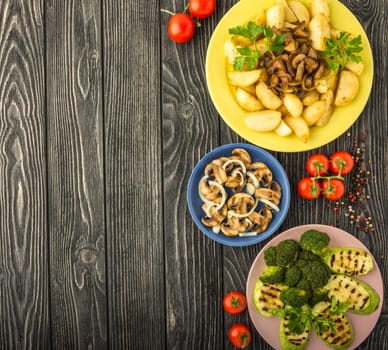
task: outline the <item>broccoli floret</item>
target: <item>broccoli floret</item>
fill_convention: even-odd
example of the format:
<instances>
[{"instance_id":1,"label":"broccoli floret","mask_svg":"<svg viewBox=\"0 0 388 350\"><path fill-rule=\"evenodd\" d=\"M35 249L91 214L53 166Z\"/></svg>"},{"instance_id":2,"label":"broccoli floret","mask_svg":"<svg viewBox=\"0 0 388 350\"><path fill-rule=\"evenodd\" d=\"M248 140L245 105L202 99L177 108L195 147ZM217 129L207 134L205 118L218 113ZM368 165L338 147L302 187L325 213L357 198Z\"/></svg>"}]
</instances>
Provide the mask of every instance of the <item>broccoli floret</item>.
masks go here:
<instances>
[{"instance_id":1,"label":"broccoli floret","mask_svg":"<svg viewBox=\"0 0 388 350\"><path fill-rule=\"evenodd\" d=\"M293 287L287 289L282 291L280 294L280 298L283 303L294 307L300 307L307 303L308 301L308 295L306 291L304 290Z\"/></svg>"},{"instance_id":2,"label":"broccoli floret","mask_svg":"<svg viewBox=\"0 0 388 350\"><path fill-rule=\"evenodd\" d=\"M311 251L314 253L318 254L324 250L328 245L330 240L330 237L326 233L315 230L311 229L313 230L308 230L303 233L300 239L300 245L303 249Z\"/></svg>"},{"instance_id":3,"label":"broccoli floret","mask_svg":"<svg viewBox=\"0 0 388 350\"><path fill-rule=\"evenodd\" d=\"M286 270L284 274L284 284L290 287L294 287L300 281L302 277L303 276L301 271L296 265L292 265L287 269Z\"/></svg>"},{"instance_id":4,"label":"broccoli floret","mask_svg":"<svg viewBox=\"0 0 388 350\"><path fill-rule=\"evenodd\" d=\"M311 261L323 261L321 257L320 256L316 254L311 251L307 250L302 250L299 252L298 259L298 260Z\"/></svg>"},{"instance_id":5,"label":"broccoli floret","mask_svg":"<svg viewBox=\"0 0 388 350\"><path fill-rule=\"evenodd\" d=\"M328 269L327 265L323 261L313 260L315 261L298 260L297 265L301 270L304 278L306 278L310 284L311 288L314 289L322 287L326 285L331 275L330 269ZM303 266L303 261L305 263Z\"/></svg>"},{"instance_id":6,"label":"broccoli floret","mask_svg":"<svg viewBox=\"0 0 388 350\"><path fill-rule=\"evenodd\" d=\"M329 300L328 295L328 290L323 288L319 288L314 290L309 300L309 304L311 308L312 307L316 304L322 301L327 301Z\"/></svg>"},{"instance_id":7,"label":"broccoli floret","mask_svg":"<svg viewBox=\"0 0 388 350\"><path fill-rule=\"evenodd\" d=\"M284 278L284 268L283 268L279 266L267 266L264 271L259 277L259 278L263 283L274 284L278 283L282 283Z\"/></svg>"},{"instance_id":8,"label":"broccoli floret","mask_svg":"<svg viewBox=\"0 0 388 350\"><path fill-rule=\"evenodd\" d=\"M267 266L276 266L277 264L276 255L277 255L275 247L271 246L264 251L264 261L266 262Z\"/></svg>"},{"instance_id":9,"label":"broccoli floret","mask_svg":"<svg viewBox=\"0 0 388 350\"><path fill-rule=\"evenodd\" d=\"M264 251L264 260L268 266L280 266L284 268L291 266L296 260L298 256L298 252L300 251L300 247L299 243L295 240L291 239L287 239L280 242L277 246L273 246L268 248Z\"/></svg>"},{"instance_id":10,"label":"broccoli floret","mask_svg":"<svg viewBox=\"0 0 388 350\"><path fill-rule=\"evenodd\" d=\"M276 259L277 263L276 265L283 267L288 267L292 265L296 260L298 256L298 252L300 251L300 246L298 242L292 239L287 239L285 240L280 242L276 247Z\"/></svg>"},{"instance_id":11,"label":"broccoli floret","mask_svg":"<svg viewBox=\"0 0 388 350\"><path fill-rule=\"evenodd\" d=\"M308 280L304 277L303 276L297 284L296 284L295 288L301 289L305 291L306 291L308 297L310 298L312 294L312 289L310 284Z\"/></svg>"}]
</instances>

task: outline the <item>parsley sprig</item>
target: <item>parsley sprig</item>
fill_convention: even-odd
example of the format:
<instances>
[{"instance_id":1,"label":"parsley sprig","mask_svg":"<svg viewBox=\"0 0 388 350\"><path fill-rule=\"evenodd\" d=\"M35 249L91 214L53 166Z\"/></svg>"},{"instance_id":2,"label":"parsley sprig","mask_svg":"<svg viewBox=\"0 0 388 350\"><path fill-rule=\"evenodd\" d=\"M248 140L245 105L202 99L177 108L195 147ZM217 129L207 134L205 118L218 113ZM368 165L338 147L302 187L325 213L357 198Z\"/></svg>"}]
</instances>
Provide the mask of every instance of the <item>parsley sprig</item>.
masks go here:
<instances>
[{"instance_id":1,"label":"parsley sprig","mask_svg":"<svg viewBox=\"0 0 388 350\"><path fill-rule=\"evenodd\" d=\"M259 37L263 35L264 37L264 42L269 52L281 52L283 49L286 36L285 34L275 35L274 31L270 27L250 21L245 27L240 25L229 29L229 34L242 36L248 39L252 44L255 44ZM233 64L233 69L241 71L245 68L251 70L255 68L260 57L255 45L252 48L249 47L237 48L240 56L236 57Z\"/></svg>"},{"instance_id":2,"label":"parsley sprig","mask_svg":"<svg viewBox=\"0 0 388 350\"><path fill-rule=\"evenodd\" d=\"M344 68L346 64L352 61L357 63L361 62L362 58L356 54L362 51L361 42L361 35L352 38L350 34L351 33L341 32L339 36L334 39L326 38L326 42L327 46L325 51L323 52L323 56L328 63L330 69L336 73Z\"/></svg>"},{"instance_id":3,"label":"parsley sprig","mask_svg":"<svg viewBox=\"0 0 388 350\"><path fill-rule=\"evenodd\" d=\"M327 331L329 328L334 334L335 330L335 321L327 315L339 315L345 313L349 306L349 302L339 302L334 296L331 300L330 308L324 313L317 313L312 310L310 306L306 305L300 308L287 306L286 308L280 309L272 309L271 311L272 315L284 318L288 318L288 322L289 331L293 334L301 334L306 329L310 329L313 323L318 333L321 331Z\"/></svg>"}]
</instances>

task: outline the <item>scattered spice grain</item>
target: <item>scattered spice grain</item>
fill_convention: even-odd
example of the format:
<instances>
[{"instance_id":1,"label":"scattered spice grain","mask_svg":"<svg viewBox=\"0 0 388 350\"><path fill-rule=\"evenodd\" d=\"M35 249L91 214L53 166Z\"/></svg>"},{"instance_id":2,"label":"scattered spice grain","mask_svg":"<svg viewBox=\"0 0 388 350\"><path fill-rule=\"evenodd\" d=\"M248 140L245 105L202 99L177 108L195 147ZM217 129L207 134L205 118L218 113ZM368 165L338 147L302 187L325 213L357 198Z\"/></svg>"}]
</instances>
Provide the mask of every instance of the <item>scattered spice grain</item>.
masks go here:
<instances>
[{"instance_id":1,"label":"scattered spice grain","mask_svg":"<svg viewBox=\"0 0 388 350\"><path fill-rule=\"evenodd\" d=\"M371 174L370 170L371 160L365 160L365 150L368 143L366 139L368 133L364 130L358 138L353 138L353 145L351 153L353 157L355 165L352 171L350 189L345 197L341 201L337 201L334 203L328 203L335 213L335 226L340 226L340 220L342 216L347 217L349 224L357 226L356 228L366 233L370 233L374 231L374 218L368 213L367 203L370 199L370 196L368 192L368 186L374 178Z\"/></svg>"}]
</instances>

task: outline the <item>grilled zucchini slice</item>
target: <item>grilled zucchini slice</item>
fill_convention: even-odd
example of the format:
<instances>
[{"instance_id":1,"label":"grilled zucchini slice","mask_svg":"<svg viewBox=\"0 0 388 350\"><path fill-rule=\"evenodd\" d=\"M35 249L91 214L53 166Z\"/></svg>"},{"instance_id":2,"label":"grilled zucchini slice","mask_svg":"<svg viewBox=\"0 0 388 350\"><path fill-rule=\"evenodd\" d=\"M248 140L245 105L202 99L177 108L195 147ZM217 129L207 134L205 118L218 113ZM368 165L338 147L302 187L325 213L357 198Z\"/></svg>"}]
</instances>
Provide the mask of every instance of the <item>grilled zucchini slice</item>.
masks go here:
<instances>
[{"instance_id":1,"label":"grilled zucchini slice","mask_svg":"<svg viewBox=\"0 0 388 350\"><path fill-rule=\"evenodd\" d=\"M376 310L380 302L380 298L376 291L371 286L364 282L346 275L338 274L333 274L324 288L328 288L328 295L330 298L335 297L340 302L349 302L348 311L359 314L370 314Z\"/></svg>"},{"instance_id":2,"label":"grilled zucchini slice","mask_svg":"<svg viewBox=\"0 0 388 350\"><path fill-rule=\"evenodd\" d=\"M303 350L306 348L310 335L310 330L311 332L310 326L306 326L303 331L303 332L299 334L290 332L289 327L289 317L281 318L280 327L280 338L282 350Z\"/></svg>"},{"instance_id":3,"label":"grilled zucchini slice","mask_svg":"<svg viewBox=\"0 0 388 350\"><path fill-rule=\"evenodd\" d=\"M283 303L280 299L280 295L281 291L286 287L280 284L272 284L264 283L259 280L256 283L255 288L253 294L253 298L254 304L258 312L263 316L269 317L273 316L270 310L273 309L280 309L284 307Z\"/></svg>"},{"instance_id":4,"label":"grilled zucchini slice","mask_svg":"<svg viewBox=\"0 0 388 350\"><path fill-rule=\"evenodd\" d=\"M352 276L360 276L365 275L371 271L374 267L373 258L369 253L362 249L356 248L346 248L336 247L334 248L327 248L324 252L322 256L323 260L330 268L334 273L338 273L347 275Z\"/></svg>"},{"instance_id":5,"label":"grilled zucchini slice","mask_svg":"<svg viewBox=\"0 0 388 350\"><path fill-rule=\"evenodd\" d=\"M353 335L353 329L349 319L345 314L333 314L327 311L330 309L331 303L326 301L318 303L314 306L313 311L319 314L323 317L334 321L335 329L334 333L330 328L323 330L318 328L316 323L312 322L318 336L330 347L337 350L346 349L352 344L354 338Z\"/></svg>"}]
</instances>

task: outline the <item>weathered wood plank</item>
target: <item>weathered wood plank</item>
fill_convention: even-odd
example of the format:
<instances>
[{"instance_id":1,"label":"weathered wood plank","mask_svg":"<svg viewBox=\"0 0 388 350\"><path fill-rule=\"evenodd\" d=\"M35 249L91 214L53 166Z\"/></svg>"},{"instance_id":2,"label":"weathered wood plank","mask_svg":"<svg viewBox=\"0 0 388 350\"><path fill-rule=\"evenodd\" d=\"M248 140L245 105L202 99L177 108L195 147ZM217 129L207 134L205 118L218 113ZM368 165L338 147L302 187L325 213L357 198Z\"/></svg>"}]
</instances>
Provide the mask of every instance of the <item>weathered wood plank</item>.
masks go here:
<instances>
[{"instance_id":1,"label":"weathered wood plank","mask_svg":"<svg viewBox=\"0 0 388 350\"><path fill-rule=\"evenodd\" d=\"M112 1L105 0L103 4L104 52L104 89L106 182L107 234L109 290L109 313L110 349L164 349L165 343L164 248L162 217L163 194L162 189L161 129L160 94L160 70L159 29L158 25L159 9L157 0L148 2Z\"/></svg>"},{"instance_id":2,"label":"weathered wood plank","mask_svg":"<svg viewBox=\"0 0 388 350\"><path fill-rule=\"evenodd\" d=\"M48 249L46 217L47 202L46 198L45 109L45 92L43 6L43 1L7 1L0 2L0 231L0 348L7 349L48 348L50 339L47 248Z\"/></svg>"},{"instance_id":3,"label":"weathered wood plank","mask_svg":"<svg viewBox=\"0 0 388 350\"><path fill-rule=\"evenodd\" d=\"M105 269L105 238L103 166L102 80L101 75L101 6L99 1L82 0L66 2L60 1L51 1L46 3L47 61L47 115L49 164L48 168L49 180L48 184L50 248L51 311L52 325L52 343L54 348L106 348L107 342L106 286Z\"/></svg>"},{"instance_id":4,"label":"weathered wood plank","mask_svg":"<svg viewBox=\"0 0 388 350\"><path fill-rule=\"evenodd\" d=\"M193 40L182 45L173 43L167 36L167 25L170 15L162 14L161 19L161 33L163 70L162 71L163 132L164 226L166 246L166 303L167 325L167 349L221 349L224 335L223 330L222 292L222 247L201 233L194 224L188 211L186 194L188 181L193 169L202 156L219 145L219 121L214 107L210 102L209 95L207 91L205 73L205 61L207 46L214 28L219 21L216 13L205 20L201 21L201 27L197 28ZM177 12L183 11L184 4L180 2L161 1L161 7ZM223 13L220 7L217 13Z\"/></svg>"}]
</instances>

